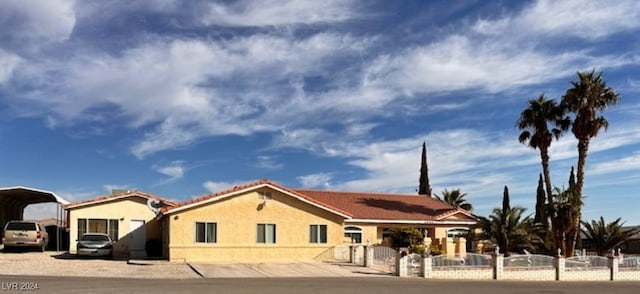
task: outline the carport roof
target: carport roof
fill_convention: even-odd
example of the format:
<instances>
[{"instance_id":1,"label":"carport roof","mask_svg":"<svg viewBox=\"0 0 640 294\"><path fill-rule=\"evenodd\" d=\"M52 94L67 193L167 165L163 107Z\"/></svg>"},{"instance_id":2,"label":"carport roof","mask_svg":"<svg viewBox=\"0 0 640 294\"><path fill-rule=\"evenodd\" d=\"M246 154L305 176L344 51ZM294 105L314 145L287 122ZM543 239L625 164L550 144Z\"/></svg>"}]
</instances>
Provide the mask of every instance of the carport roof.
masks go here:
<instances>
[{"instance_id":1,"label":"carport roof","mask_svg":"<svg viewBox=\"0 0 640 294\"><path fill-rule=\"evenodd\" d=\"M21 186L15 186L13 187L0 187L0 200L8 196L14 196L15 198L12 197L14 201L18 200L23 201L30 204L34 203L55 202L64 205L70 203L64 199L53 192L39 189Z\"/></svg>"}]
</instances>

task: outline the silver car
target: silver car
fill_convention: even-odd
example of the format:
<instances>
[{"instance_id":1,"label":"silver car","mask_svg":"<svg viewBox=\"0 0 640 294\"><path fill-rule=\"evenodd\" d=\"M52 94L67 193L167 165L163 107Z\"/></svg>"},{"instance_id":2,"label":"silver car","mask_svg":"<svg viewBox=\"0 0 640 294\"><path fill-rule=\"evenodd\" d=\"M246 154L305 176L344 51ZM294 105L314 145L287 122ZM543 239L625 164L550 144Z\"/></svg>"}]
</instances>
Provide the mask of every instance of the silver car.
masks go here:
<instances>
[{"instance_id":1,"label":"silver car","mask_svg":"<svg viewBox=\"0 0 640 294\"><path fill-rule=\"evenodd\" d=\"M110 237L106 234L98 233L86 233L81 236L77 241L77 256L94 256L107 257L112 258L113 254L113 242Z\"/></svg>"}]
</instances>

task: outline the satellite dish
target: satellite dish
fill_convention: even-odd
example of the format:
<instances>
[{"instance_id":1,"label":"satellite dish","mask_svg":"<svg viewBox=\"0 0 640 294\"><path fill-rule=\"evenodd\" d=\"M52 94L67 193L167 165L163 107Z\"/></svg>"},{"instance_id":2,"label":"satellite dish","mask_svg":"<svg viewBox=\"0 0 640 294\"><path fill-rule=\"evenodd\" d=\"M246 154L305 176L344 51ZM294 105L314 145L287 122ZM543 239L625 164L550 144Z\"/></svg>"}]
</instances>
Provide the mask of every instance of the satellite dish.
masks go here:
<instances>
[{"instance_id":1,"label":"satellite dish","mask_svg":"<svg viewBox=\"0 0 640 294\"><path fill-rule=\"evenodd\" d=\"M161 201L156 199L148 199L147 201L147 205L149 209L155 213L157 215L159 214L160 210L162 207L163 206Z\"/></svg>"}]
</instances>

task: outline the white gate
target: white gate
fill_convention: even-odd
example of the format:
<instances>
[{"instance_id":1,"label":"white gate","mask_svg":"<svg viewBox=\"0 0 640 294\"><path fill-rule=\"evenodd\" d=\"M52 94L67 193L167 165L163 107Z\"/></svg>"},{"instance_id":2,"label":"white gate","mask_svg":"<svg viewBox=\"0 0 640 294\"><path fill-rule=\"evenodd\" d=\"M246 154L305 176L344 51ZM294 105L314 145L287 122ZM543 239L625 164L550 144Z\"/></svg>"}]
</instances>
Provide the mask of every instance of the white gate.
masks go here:
<instances>
[{"instance_id":1,"label":"white gate","mask_svg":"<svg viewBox=\"0 0 640 294\"><path fill-rule=\"evenodd\" d=\"M373 255L372 266L380 270L391 273L395 273L395 268L397 252L395 249L389 247L383 246L373 246Z\"/></svg>"},{"instance_id":2,"label":"white gate","mask_svg":"<svg viewBox=\"0 0 640 294\"><path fill-rule=\"evenodd\" d=\"M421 274L421 265L422 257L418 254L413 253L415 254L408 254L407 256L407 260L406 264L407 268L407 276L412 277L419 277Z\"/></svg>"}]
</instances>

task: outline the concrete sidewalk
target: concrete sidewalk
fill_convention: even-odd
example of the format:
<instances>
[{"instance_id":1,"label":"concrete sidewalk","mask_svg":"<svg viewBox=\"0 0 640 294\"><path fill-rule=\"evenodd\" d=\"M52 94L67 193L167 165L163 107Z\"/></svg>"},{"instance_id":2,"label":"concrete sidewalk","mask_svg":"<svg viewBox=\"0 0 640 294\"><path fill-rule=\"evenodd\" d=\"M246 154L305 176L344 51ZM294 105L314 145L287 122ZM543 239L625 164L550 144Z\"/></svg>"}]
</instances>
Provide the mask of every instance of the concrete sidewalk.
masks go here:
<instances>
[{"instance_id":1,"label":"concrete sidewalk","mask_svg":"<svg viewBox=\"0 0 640 294\"><path fill-rule=\"evenodd\" d=\"M290 261L292 262L267 262L253 263L249 262L231 263L188 263L193 270L205 278L239 278L272 277L391 277L392 274L348 263L327 262Z\"/></svg>"}]
</instances>

